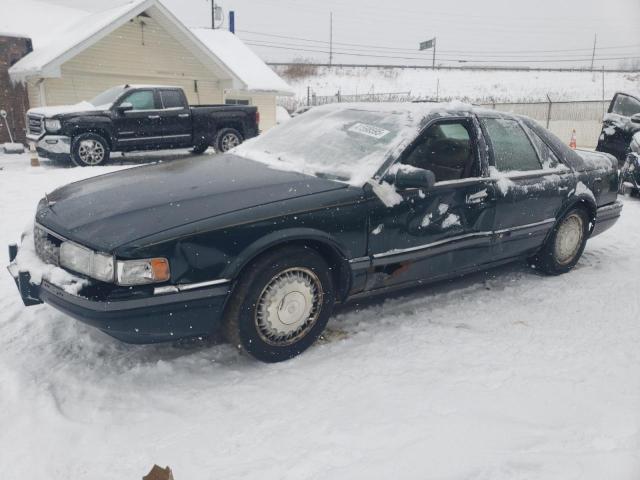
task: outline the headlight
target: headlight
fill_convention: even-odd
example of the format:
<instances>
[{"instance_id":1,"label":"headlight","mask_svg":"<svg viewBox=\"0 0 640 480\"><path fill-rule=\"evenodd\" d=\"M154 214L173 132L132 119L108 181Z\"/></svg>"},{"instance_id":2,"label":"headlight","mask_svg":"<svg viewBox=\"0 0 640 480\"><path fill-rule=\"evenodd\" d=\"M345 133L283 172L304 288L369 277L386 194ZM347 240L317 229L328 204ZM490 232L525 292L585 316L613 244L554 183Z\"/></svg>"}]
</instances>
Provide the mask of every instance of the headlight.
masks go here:
<instances>
[{"instance_id":1,"label":"headlight","mask_svg":"<svg viewBox=\"0 0 640 480\"><path fill-rule=\"evenodd\" d=\"M45 126L46 130L52 132L56 132L60 130L61 128L61 124L60 120L54 119L45 119Z\"/></svg>"},{"instance_id":2,"label":"headlight","mask_svg":"<svg viewBox=\"0 0 640 480\"><path fill-rule=\"evenodd\" d=\"M114 264L113 257L109 255L96 252L71 242L63 242L60 246L60 265L74 271L105 282L112 282L114 277Z\"/></svg>"},{"instance_id":3,"label":"headlight","mask_svg":"<svg viewBox=\"0 0 640 480\"><path fill-rule=\"evenodd\" d=\"M121 261L117 261L117 283L121 285L137 285L164 282L170 279L170 272L168 260L164 258L154 258L150 259Z\"/></svg>"}]
</instances>

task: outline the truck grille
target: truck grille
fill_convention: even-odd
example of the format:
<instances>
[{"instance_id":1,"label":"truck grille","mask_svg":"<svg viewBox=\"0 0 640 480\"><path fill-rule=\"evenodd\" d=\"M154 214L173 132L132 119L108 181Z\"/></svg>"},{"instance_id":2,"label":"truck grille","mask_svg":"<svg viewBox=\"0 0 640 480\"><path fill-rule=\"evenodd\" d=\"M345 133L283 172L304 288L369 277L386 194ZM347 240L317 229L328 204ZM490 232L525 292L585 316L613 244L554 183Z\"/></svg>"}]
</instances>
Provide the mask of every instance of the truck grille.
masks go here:
<instances>
[{"instance_id":1,"label":"truck grille","mask_svg":"<svg viewBox=\"0 0 640 480\"><path fill-rule=\"evenodd\" d=\"M40 226L36 224L34 228L34 242L36 254L43 262L57 266L59 266L59 253L60 245L63 240L47 231Z\"/></svg>"},{"instance_id":2,"label":"truck grille","mask_svg":"<svg viewBox=\"0 0 640 480\"><path fill-rule=\"evenodd\" d=\"M27 117L27 122L28 134L35 135L41 135L44 131L44 117L39 115L29 114Z\"/></svg>"}]
</instances>

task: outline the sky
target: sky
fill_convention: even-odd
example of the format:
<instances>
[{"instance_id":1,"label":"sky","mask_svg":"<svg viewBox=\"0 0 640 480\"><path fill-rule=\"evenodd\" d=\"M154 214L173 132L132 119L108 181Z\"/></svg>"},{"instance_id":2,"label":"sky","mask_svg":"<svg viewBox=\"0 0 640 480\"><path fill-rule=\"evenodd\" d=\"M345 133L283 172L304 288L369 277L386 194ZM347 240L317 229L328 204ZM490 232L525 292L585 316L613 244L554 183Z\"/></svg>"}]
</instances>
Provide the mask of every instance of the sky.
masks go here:
<instances>
[{"instance_id":1,"label":"sky","mask_svg":"<svg viewBox=\"0 0 640 480\"><path fill-rule=\"evenodd\" d=\"M333 63L401 64L430 65L432 61L432 50L419 52L418 46L421 41L436 37L436 64L448 65L561 66L585 67L590 65L594 39L597 34L595 66L617 66L622 62L636 61L640 67L640 0L537 0L533 1L483 0L454 0L437 2L424 0L323 0L217 0L228 19L228 10L235 10L237 34L266 61L285 62L302 59L325 63L329 61L330 13L333 12ZM210 26L210 0L161 0L188 26ZM632 60L623 60L627 57L637 57Z\"/></svg>"}]
</instances>

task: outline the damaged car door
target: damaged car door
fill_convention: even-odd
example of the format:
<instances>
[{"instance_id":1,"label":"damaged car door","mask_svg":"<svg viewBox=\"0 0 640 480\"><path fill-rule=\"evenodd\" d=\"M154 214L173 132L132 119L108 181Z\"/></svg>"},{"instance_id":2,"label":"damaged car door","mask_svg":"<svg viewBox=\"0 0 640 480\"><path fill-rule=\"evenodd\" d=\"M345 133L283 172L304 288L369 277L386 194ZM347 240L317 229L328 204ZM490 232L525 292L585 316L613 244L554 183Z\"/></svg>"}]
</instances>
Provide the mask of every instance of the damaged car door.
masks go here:
<instances>
[{"instance_id":1,"label":"damaged car door","mask_svg":"<svg viewBox=\"0 0 640 480\"><path fill-rule=\"evenodd\" d=\"M490 170L496 186L495 245L495 258L499 260L521 255L527 251L538 249L554 224L565 199L575 188L575 180L572 170L560 162L557 156L535 132L524 124L513 118L487 117L480 119L490 146Z\"/></svg>"},{"instance_id":2,"label":"damaged car door","mask_svg":"<svg viewBox=\"0 0 640 480\"><path fill-rule=\"evenodd\" d=\"M486 147L475 118L470 116L439 119L428 124L417 139L404 152L383 178L392 185L398 196L394 205L373 207L371 214L368 250L375 271L368 278L369 288L382 288L449 275L453 272L462 271L490 261L491 234L495 210L495 187L487 176ZM425 172L432 177L431 185L423 185L410 179L422 176Z\"/></svg>"}]
</instances>

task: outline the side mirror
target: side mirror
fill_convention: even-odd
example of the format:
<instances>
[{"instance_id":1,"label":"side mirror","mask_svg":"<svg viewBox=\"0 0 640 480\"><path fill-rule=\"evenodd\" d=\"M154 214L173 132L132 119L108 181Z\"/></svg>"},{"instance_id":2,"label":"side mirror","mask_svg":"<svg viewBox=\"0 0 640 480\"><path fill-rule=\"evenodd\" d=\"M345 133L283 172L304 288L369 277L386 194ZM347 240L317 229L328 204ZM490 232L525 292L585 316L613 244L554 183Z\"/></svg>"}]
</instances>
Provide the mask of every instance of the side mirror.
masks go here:
<instances>
[{"instance_id":1,"label":"side mirror","mask_svg":"<svg viewBox=\"0 0 640 480\"><path fill-rule=\"evenodd\" d=\"M124 114L125 112L133 110L133 105L128 102L124 102L120 104L120 105L116 107L116 111L121 114Z\"/></svg>"},{"instance_id":2,"label":"side mirror","mask_svg":"<svg viewBox=\"0 0 640 480\"><path fill-rule=\"evenodd\" d=\"M401 166L397 171L393 180L393 184L399 189L416 188L429 189L433 187L436 182L435 174L431 171L412 167L403 169Z\"/></svg>"},{"instance_id":3,"label":"side mirror","mask_svg":"<svg viewBox=\"0 0 640 480\"><path fill-rule=\"evenodd\" d=\"M640 113L636 113L630 117L631 122L633 123L640 124Z\"/></svg>"}]
</instances>

